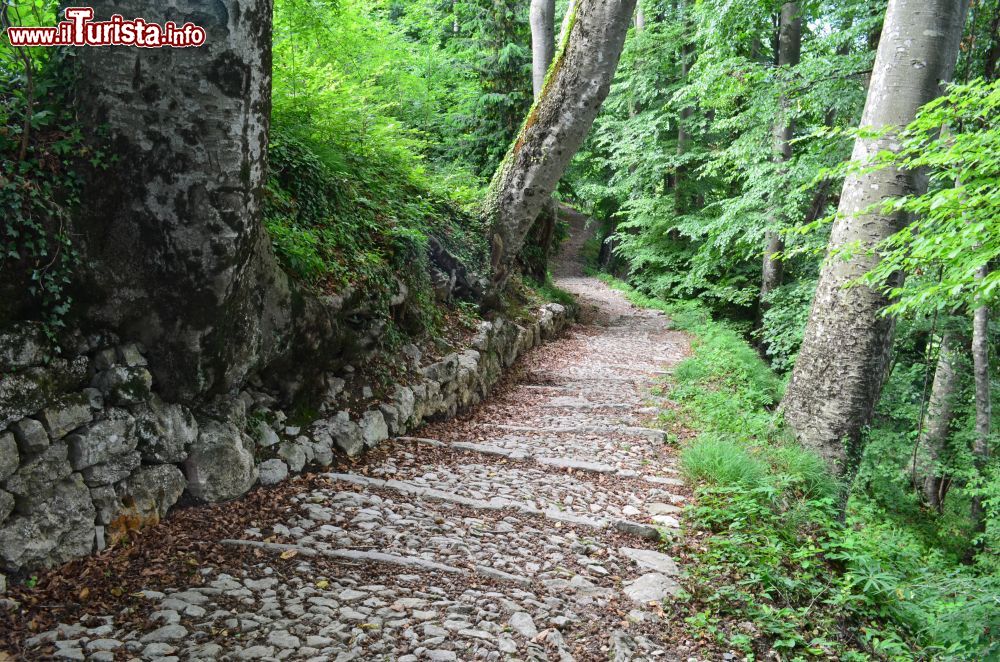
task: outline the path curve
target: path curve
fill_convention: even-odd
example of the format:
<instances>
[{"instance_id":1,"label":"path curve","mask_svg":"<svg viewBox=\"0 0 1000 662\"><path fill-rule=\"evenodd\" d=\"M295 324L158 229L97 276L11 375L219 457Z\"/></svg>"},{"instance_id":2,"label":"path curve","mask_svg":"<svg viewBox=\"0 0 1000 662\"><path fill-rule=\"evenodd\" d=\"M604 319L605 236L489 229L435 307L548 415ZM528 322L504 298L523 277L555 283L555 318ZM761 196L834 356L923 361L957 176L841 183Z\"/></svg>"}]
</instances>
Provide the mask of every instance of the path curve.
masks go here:
<instances>
[{"instance_id":1,"label":"path curve","mask_svg":"<svg viewBox=\"0 0 1000 662\"><path fill-rule=\"evenodd\" d=\"M587 232L582 215L571 215L571 238L554 270L558 285L578 297L584 319L562 338L531 353L496 395L466 418L423 428L417 436L392 440L348 472L331 473L291 496L281 521L246 528L223 544L243 553L238 562L221 558L204 564L190 581L175 580L173 588L142 594L151 605L145 624L113 625L112 618L69 625L66 631L41 635L28 645L53 645L61 659L350 660L697 660L694 650L673 633L659 601L677 590L678 567L660 548L659 535L676 532L678 512L687 495L662 432L650 426L659 404L648 398L652 379L682 358L688 345L660 313L636 308L598 280L585 276L578 258Z\"/></svg>"}]
</instances>

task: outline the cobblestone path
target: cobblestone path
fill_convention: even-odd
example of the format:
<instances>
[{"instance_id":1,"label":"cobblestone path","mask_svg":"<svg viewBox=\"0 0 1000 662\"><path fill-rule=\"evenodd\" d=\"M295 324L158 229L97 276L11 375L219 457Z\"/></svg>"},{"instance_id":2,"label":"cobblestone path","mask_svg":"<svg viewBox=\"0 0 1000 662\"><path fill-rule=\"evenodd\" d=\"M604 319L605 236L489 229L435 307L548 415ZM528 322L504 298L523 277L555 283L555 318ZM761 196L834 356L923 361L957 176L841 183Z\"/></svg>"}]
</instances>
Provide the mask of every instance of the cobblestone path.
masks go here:
<instances>
[{"instance_id":1,"label":"cobblestone path","mask_svg":"<svg viewBox=\"0 0 1000 662\"><path fill-rule=\"evenodd\" d=\"M248 528L225 545L253 552L248 563L206 562L190 586L179 580L173 590L147 591L141 598L152 605L145 627L124 628L95 617L39 636L31 644L54 646L58 659L350 660L698 660L697 651L671 636L661 600L677 590L678 567L660 550L659 536L672 536L686 493L661 431L649 427L658 403L648 395L652 379L682 357L687 343L659 313L637 309L571 261L559 266L557 284L579 297L583 319L565 337L536 351L523 362L518 375L468 418L426 427L415 437L395 439L348 473L332 473L293 497L283 522ZM578 226L567 252L576 254L583 234Z\"/></svg>"}]
</instances>

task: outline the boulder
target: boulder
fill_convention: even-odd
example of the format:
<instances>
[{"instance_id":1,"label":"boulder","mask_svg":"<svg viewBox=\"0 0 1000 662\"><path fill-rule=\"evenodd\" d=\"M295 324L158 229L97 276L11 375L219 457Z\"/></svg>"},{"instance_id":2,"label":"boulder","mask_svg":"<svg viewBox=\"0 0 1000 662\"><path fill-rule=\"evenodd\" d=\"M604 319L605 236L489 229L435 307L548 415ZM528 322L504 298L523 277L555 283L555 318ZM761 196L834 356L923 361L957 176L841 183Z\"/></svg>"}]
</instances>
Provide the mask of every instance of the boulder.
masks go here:
<instances>
[{"instance_id":1,"label":"boulder","mask_svg":"<svg viewBox=\"0 0 1000 662\"><path fill-rule=\"evenodd\" d=\"M410 388L406 386L397 386L393 396L393 403L398 413L398 424L401 426L408 424L414 412L415 400L414 391Z\"/></svg>"},{"instance_id":2,"label":"boulder","mask_svg":"<svg viewBox=\"0 0 1000 662\"><path fill-rule=\"evenodd\" d=\"M90 487L113 484L126 479L140 466L141 462L140 454L136 451L115 456L105 462L84 468L81 472L85 482Z\"/></svg>"},{"instance_id":3,"label":"boulder","mask_svg":"<svg viewBox=\"0 0 1000 662\"><path fill-rule=\"evenodd\" d=\"M0 433L0 483L15 473L19 466L20 459L16 442L14 436L10 433Z\"/></svg>"},{"instance_id":4,"label":"boulder","mask_svg":"<svg viewBox=\"0 0 1000 662\"><path fill-rule=\"evenodd\" d=\"M27 368L14 372L0 370L0 430L12 422L37 412L44 407L67 393L75 391L84 386L90 359L79 357L71 361L55 359L45 366Z\"/></svg>"},{"instance_id":5,"label":"boulder","mask_svg":"<svg viewBox=\"0 0 1000 662\"><path fill-rule=\"evenodd\" d=\"M337 447L352 458L358 457L364 449L364 440L360 426L356 423L350 420L349 413L341 410L334 418L329 421L329 432L333 438Z\"/></svg>"},{"instance_id":6,"label":"boulder","mask_svg":"<svg viewBox=\"0 0 1000 662\"><path fill-rule=\"evenodd\" d=\"M258 478L252 450L252 441L244 436L235 425L210 419L201 424L199 435L184 466L188 482L187 492L200 501L217 502L234 499L246 493Z\"/></svg>"},{"instance_id":7,"label":"boulder","mask_svg":"<svg viewBox=\"0 0 1000 662\"><path fill-rule=\"evenodd\" d=\"M44 501L52 496L55 485L63 479L69 477L72 472L68 457L68 448L64 442L56 442L35 457L23 462L18 469L6 482L5 489L17 497L18 511L23 513L29 511L34 503Z\"/></svg>"},{"instance_id":8,"label":"boulder","mask_svg":"<svg viewBox=\"0 0 1000 662\"><path fill-rule=\"evenodd\" d=\"M297 442L285 442L280 445L277 453L278 457L284 460L290 470L294 473L300 473L306 464L308 459L307 454L301 445Z\"/></svg>"},{"instance_id":9,"label":"boulder","mask_svg":"<svg viewBox=\"0 0 1000 662\"><path fill-rule=\"evenodd\" d=\"M333 440L327 434L322 434L317 437L317 440L309 444L312 451L312 456L311 463L320 467L327 467L333 464L333 451L332 453Z\"/></svg>"},{"instance_id":10,"label":"boulder","mask_svg":"<svg viewBox=\"0 0 1000 662\"><path fill-rule=\"evenodd\" d=\"M285 462L279 459L271 459L260 464L259 469L259 477L261 485L270 486L277 484L283 481L288 477L289 469Z\"/></svg>"},{"instance_id":11,"label":"boulder","mask_svg":"<svg viewBox=\"0 0 1000 662\"><path fill-rule=\"evenodd\" d=\"M40 414L41 422L53 441L64 437L70 432L91 421L93 415L87 398L82 394L76 394L71 396L67 396L45 408Z\"/></svg>"},{"instance_id":12,"label":"boulder","mask_svg":"<svg viewBox=\"0 0 1000 662\"><path fill-rule=\"evenodd\" d=\"M73 469L78 471L85 468L112 461L121 456L129 454L136 449L138 442L135 420L127 410L116 408L108 409L105 417L68 436L66 440L69 447L69 457Z\"/></svg>"},{"instance_id":13,"label":"boulder","mask_svg":"<svg viewBox=\"0 0 1000 662\"><path fill-rule=\"evenodd\" d=\"M59 480L53 480L48 495L44 499L33 501L29 511L12 516L0 529L0 565L8 569L31 569L56 565L89 554L94 544L94 526L95 514L89 491L78 473Z\"/></svg>"},{"instance_id":14,"label":"boulder","mask_svg":"<svg viewBox=\"0 0 1000 662\"><path fill-rule=\"evenodd\" d=\"M166 464L183 462L187 458L188 450L198 437L198 426L195 417L187 408L177 404L165 404L159 397L153 394L147 403L137 408L135 416L138 439L138 448L145 462Z\"/></svg>"},{"instance_id":15,"label":"boulder","mask_svg":"<svg viewBox=\"0 0 1000 662\"><path fill-rule=\"evenodd\" d=\"M257 431L257 442L260 447L269 447L277 444L280 442L280 438L270 425L260 421Z\"/></svg>"},{"instance_id":16,"label":"boulder","mask_svg":"<svg viewBox=\"0 0 1000 662\"><path fill-rule=\"evenodd\" d=\"M125 511L139 518L144 525L151 525L157 523L166 516L170 508L179 500L185 489L187 482L183 474L177 467L170 465L141 468L118 486L117 493L125 507Z\"/></svg>"},{"instance_id":17,"label":"boulder","mask_svg":"<svg viewBox=\"0 0 1000 662\"><path fill-rule=\"evenodd\" d=\"M11 425L10 430L14 437L21 452L26 455L32 455L43 451L49 444L49 436L41 422L37 420L29 418L25 418Z\"/></svg>"},{"instance_id":18,"label":"boulder","mask_svg":"<svg viewBox=\"0 0 1000 662\"><path fill-rule=\"evenodd\" d=\"M372 448L388 438L388 428L383 415L379 410L368 410L363 414L360 425L365 445L369 448Z\"/></svg>"},{"instance_id":19,"label":"boulder","mask_svg":"<svg viewBox=\"0 0 1000 662\"><path fill-rule=\"evenodd\" d=\"M107 401L115 404L128 405L141 403L150 397L152 382L152 376L146 368L142 367L114 366L96 374L91 385L102 393Z\"/></svg>"}]
</instances>

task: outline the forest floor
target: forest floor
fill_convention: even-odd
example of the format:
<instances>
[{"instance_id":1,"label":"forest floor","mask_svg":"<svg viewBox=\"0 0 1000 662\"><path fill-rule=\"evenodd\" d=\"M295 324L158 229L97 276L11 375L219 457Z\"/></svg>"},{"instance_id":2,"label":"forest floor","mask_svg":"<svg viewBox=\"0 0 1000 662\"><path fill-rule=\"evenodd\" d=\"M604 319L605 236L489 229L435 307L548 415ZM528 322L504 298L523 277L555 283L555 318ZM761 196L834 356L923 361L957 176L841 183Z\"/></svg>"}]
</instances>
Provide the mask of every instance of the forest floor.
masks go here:
<instances>
[{"instance_id":1,"label":"forest floor","mask_svg":"<svg viewBox=\"0 0 1000 662\"><path fill-rule=\"evenodd\" d=\"M680 611L664 610L664 599L677 592L682 569L664 552L679 534L679 511L691 494L677 475L675 452L650 423L667 403L650 395L654 380L688 353L688 340L660 313L633 307L622 294L585 275L578 260L586 229L578 218L555 272L557 285L578 297L582 319L564 337L529 354L489 401L462 418L424 427L417 436L392 440L356 464L298 478L275 489L259 489L235 503L178 510L167 521L117 548L39 576L35 589L11 596L27 602L21 620L0 619L6 631L0 643L21 659L93 659L540 660L722 659L686 636Z\"/></svg>"}]
</instances>

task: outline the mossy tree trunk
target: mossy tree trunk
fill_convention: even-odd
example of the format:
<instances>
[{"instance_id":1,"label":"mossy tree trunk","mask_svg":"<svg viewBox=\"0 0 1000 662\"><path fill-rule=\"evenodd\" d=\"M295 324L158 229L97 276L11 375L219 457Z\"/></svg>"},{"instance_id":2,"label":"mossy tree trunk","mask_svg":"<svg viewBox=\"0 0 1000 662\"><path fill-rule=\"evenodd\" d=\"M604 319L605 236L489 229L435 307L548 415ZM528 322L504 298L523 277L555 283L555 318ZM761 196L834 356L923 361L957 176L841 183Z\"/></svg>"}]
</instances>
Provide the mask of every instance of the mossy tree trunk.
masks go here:
<instances>
[{"instance_id":1,"label":"mossy tree trunk","mask_svg":"<svg viewBox=\"0 0 1000 662\"><path fill-rule=\"evenodd\" d=\"M880 206L886 199L920 192L922 178L916 173L890 168L850 175L844 183L840 204L800 352L782 406L785 419L802 444L822 455L837 472L850 476L861 456L863 431L871 419L885 380L894 329L893 319L881 315L889 300L882 291L851 283L874 267L878 259L874 247L908 223L902 213L885 213ZM899 149L895 133L914 119L919 107L938 96L942 83L950 79L954 68L968 4L961 0L890 0L861 124L863 128L887 131L882 138L858 137L852 159L867 164L879 151Z\"/></svg>"},{"instance_id":2,"label":"mossy tree trunk","mask_svg":"<svg viewBox=\"0 0 1000 662\"><path fill-rule=\"evenodd\" d=\"M99 137L99 147L117 158L103 170L94 170L84 191L82 211L76 225L90 276L88 316L92 323L109 326L145 344L158 389L166 398L194 402L238 387L250 373L286 354L291 347L319 346L335 336L318 300L298 293L278 265L260 218L261 198L265 181L271 90L271 0L224 0L208 3L186 0L167 0L153 5L142 0L95 0L95 20L106 20L114 13L160 23L190 21L205 28L208 38L202 48L156 49L111 47L81 49L76 59L79 73L76 103L84 133Z\"/></svg>"},{"instance_id":3,"label":"mossy tree trunk","mask_svg":"<svg viewBox=\"0 0 1000 662\"><path fill-rule=\"evenodd\" d=\"M589 131L610 89L637 0L579 0L573 4L566 22L561 47L549 71L541 95L532 108L522 128L494 176L482 208L482 215L491 233L491 294L488 303L494 302L510 277L513 260L520 250L530 229L555 189L556 185Z\"/></svg>"}]
</instances>

